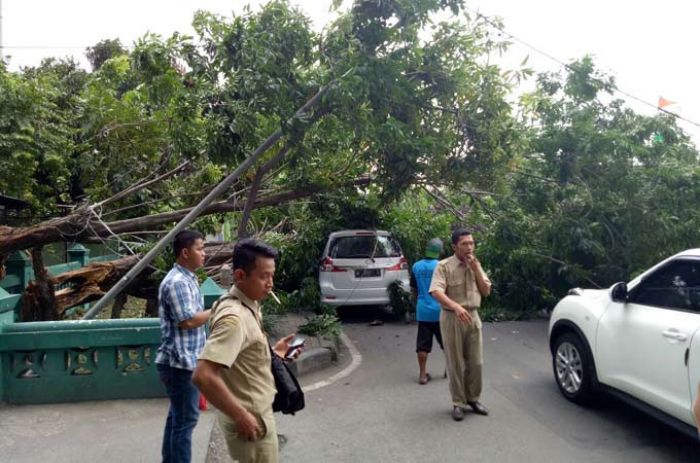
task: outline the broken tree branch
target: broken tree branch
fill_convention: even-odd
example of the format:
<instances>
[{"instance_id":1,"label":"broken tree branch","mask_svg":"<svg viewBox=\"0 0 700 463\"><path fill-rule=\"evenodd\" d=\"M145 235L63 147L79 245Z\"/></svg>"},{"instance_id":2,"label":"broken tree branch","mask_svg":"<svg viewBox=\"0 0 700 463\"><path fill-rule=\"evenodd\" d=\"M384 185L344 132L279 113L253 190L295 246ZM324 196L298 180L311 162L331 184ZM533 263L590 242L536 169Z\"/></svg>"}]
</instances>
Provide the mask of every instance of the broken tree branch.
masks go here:
<instances>
[{"instance_id":1,"label":"broken tree branch","mask_svg":"<svg viewBox=\"0 0 700 463\"><path fill-rule=\"evenodd\" d=\"M263 177L276 165L285 158L290 149L288 145L280 150L278 154L268 161L256 171L255 177L246 201L242 216L237 233L239 239L245 236L247 225L251 215Z\"/></svg>"},{"instance_id":2,"label":"broken tree branch","mask_svg":"<svg viewBox=\"0 0 700 463\"><path fill-rule=\"evenodd\" d=\"M161 175L149 180L147 178L116 194L109 198L94 204L94 207L104 207L105 205L116 201L145 188L175 175L190 165L190 161L186 161L175 168Z\"/></svg>"}]
</instances>

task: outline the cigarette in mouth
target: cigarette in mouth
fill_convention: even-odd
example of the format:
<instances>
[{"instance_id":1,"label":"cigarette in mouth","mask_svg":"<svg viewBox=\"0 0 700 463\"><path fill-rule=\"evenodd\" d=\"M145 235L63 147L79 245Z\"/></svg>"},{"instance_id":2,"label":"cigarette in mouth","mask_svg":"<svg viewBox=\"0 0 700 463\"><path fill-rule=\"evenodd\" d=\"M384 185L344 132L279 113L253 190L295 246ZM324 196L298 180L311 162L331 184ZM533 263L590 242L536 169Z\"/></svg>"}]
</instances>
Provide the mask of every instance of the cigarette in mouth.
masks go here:
<instances>
[{"instance_id":1,"label":"cigarette in mouth","mask_svg":"<svg viewBox=\"0 0 700 463\"><path fill-rule=\"evenodd\" d=\"M273 298L277 304L281 305L281 301L280 300L276 295L274 292L270 291L270 294Z\"/></svg>"}]
</instances>

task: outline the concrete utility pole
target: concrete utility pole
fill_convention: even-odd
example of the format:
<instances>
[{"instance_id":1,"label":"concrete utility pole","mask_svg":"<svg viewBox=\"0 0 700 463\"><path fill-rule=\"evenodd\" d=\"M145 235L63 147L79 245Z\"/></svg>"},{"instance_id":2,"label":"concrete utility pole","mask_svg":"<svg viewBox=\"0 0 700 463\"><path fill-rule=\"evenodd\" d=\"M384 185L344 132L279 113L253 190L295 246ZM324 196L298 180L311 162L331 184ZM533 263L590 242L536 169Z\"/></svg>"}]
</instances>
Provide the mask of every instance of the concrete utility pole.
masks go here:
<instances>
[{"instance_id":1,"label":"concrete utility pole","mask_svg":"<svg viewBox=\"0 0 700 463\"><path fill-rule=\"evenodd\" d=\"M278 129L231 173L223 180L197 205L164 237L101 298L95 304L83 317L83 319L92 319L113 300L115 296L125 288L173 239L176 234L183 230L201 214L207 206L226 191L236 180L243 173L282 137L282 130ZM296 112L292 119L304 117L309 110L317 105L328 90L328 86L323 86L315 96Z\"/></svg>"}]
</instances>

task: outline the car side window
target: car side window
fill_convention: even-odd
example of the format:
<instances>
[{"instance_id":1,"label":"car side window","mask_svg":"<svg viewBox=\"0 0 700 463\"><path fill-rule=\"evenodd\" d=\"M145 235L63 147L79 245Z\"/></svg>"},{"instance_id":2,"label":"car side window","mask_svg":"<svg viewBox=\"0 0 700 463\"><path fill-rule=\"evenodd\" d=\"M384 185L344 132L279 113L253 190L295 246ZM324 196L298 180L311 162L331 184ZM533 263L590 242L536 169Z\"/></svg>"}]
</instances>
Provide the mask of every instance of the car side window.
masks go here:
<instances>
[{"instance_id":1,"label":"car side window","mask_svg":"<svg viewBox=\"0 0 700 463\"><path fill-rule=\"evenodd\" d=\"M700 311L698 303L700 299L700 262L692 260L676 260L662 267L643 280L631 294L630 301L639 304L675 309Z\"/></svg>"}]
</instances>

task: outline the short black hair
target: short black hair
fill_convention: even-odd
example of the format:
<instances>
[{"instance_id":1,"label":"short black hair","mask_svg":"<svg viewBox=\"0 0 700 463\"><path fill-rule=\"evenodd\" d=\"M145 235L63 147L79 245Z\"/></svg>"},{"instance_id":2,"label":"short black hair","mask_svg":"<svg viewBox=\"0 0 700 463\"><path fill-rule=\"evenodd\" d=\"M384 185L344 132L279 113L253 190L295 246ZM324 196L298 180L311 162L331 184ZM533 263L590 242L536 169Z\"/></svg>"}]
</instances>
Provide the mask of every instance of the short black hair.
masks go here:
<instances>
[{"instance_id":1,"label":"short black hair","mask_svg":"<svg viewBox=\"0 0 700 463\"><path fill-rule=\"evenodd\" d=\"M243 239L236 243L233 250L233 270L240 269L244 270L247 273L251 271L255 268L255 264L257 257L277 258L278 252L275 248L261 241L253 239Z\"/></svg>"},{"instance_id":2,"label":"short black hair","mask_svg":"<svg viewBox=\"0 0 700 463\"><path fill-rule=\"evenodd\" d=\"M199 239L204 239L204 236L200 232L193 230L183 230L176 234L173 243L173 252L176 259L180 256L183 249L190 248Z\"/></svg>"},{"instance_id":3,"label":"short black hair","mask_svg":"<svg viewBox=\"0 0 700 463\"><path fill-rule=\"evenodd\" d=\"M457 244L462 236L465 236L472 235L472 233L470 230L463 228L458 228L453 231L451 237L452 244Z\"/></svg>"}]
</instances>

